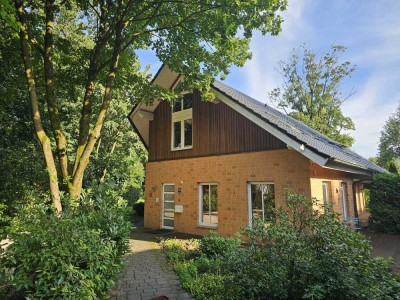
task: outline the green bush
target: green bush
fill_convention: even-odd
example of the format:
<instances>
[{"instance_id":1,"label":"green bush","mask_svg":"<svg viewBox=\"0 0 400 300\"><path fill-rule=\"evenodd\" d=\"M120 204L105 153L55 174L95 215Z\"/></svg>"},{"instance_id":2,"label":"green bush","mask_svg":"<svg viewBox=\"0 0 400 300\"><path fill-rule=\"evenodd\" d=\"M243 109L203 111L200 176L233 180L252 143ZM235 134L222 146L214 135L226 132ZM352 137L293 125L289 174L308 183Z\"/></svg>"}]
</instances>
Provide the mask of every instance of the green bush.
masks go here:
<instances>
[{"instance_id":1,"label":"green bush","mask_svg":"<svg viewBox=\"0 0 400 300\"><path fill-rule=\"evenodd\" d=\"M398 277L389 271L391 261L371 258L371 248L364 236L343 225L335 214L320 214L312 209L314 203L303 196L289 193L286 200L287 210L276 210L276 217L266 229L263 224L257 223L246 231L250 240L251 246L240 253L228 256L221 268L234 277L232 282L242 287L237 293L240 298L253 299L400 299L400 282ZM267 274L263 273L268 268Z\"/></svg>"},{"instance_id":2,"label":"green bush","mask_svg":"<svg viewBox=\"0 0 400 300\"><path fill-rule=\"evenodd\" d=\"M210 273L206 273L200 275L188 284L188 289L196 300L208 300L231 299L232 296L230 292L225 290L225 286L224 284L225 280L225 276Z\"/></svg>"},{"instance_id":3,"label":"green bush","mask_svg":"<svg viewBox=\"0 0 400 300\"><path fill-rule=\"evenodd\" d=\"M215 232L210 232L210 236L204 237L200 240L200 252L204 255L210 258L218 256L223 256L232 251L233 251L239 247L241 243L240 237L235 237L225 238L221 237Z\"/></svg>"},{"instance_id":4,"label":"green bush","mask_svg":"<svg viewBox=\"0 0 400 300\"><path fill-rule=\"evenodd\" d=\"M374 177L370 189L370 198L369 207L371 215L369 221L371 228L377 231L395 234L400 234L400 176L393 174L379 174Z\"/></svg>"},{"instance_id":5,"label":"green bush","mask_svg":"<svg viewBox=\"0 0 400 300\"><path fill-rule=\"evenodd\" d=\"M288 193L286 199L286 210L276 209L274 213L276 217L267 226L256 220L251 228L247 228L244 232L248 238L248 248L238 248L239 242L212 235L200 241L200 252L196 258L187 261L188 255L180 255L179 262L174 265L183 287L191 292L196 299L365 299L400 299L400 280L398 276L390 272L391 261L381 258L375 259L371 258L371 248L364 236L345 226L334 213L322 214L312 208L316 203L300 195ZM183 247L178 248L187 252Z\"/></svg>"},{"instance_id":6,"label":"green bush","mask_svg":"<svg viewBox=\"0 0 400 300\"><path fill-rule=\"evenodd\" d=\"M30 299L99 299L106 298L109 290L114 284L117 275L123 267L123 255L127 248L127 238L130 227L129 222L123 216L127 214L124 210L125 205L118 199L112 198L109 191L104 190L91 193L92 199L87 195L80 206L66 208L60 216L56 216L48 206L44 204L30 205L21 211L18 218L13 222L10 237L14 242L0 258L0 282L4 283L4 290Z\"/></svg>"}]
</instances>

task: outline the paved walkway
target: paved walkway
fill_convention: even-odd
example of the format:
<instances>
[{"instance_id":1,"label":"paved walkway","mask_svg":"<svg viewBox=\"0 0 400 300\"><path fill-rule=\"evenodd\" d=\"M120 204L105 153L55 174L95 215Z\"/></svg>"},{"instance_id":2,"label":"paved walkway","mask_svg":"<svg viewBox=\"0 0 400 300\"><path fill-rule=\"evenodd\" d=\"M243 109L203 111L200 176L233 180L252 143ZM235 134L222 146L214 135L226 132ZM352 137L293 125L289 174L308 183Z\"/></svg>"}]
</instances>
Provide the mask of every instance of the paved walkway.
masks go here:
<instances>
[{"instance_id":1,"label":"paved walkway","mask_svg":"<svg viewBox=\"0 0 400 300\"><path fill-rule=\"evenodd\" d=\"M112 290L110 295L112 300L148 300L161 295L166 296L170 299L192 299L189 294L182 290L178 279L175 273L168 269L166 260L156 241L157 236L154 234L146 233L142 228L138 227L132 234L129 241L130 251L126 255L126 264L125 269L120 276L118 285Z\"/></svg>"}]
</instances>

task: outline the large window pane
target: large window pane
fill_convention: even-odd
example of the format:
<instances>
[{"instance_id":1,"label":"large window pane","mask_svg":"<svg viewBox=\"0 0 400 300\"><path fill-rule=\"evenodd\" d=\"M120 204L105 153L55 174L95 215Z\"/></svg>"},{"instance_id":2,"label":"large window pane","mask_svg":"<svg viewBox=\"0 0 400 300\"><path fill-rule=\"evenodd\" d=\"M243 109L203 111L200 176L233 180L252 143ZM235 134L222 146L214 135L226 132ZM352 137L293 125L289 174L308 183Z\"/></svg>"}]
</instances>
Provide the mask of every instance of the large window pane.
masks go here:
<instances>
[{"instance_id":1,"label":"large window pane","mask_svg":"<svg viewBox=\"0 0 400 300\"><path fill-rule=\"evenodd\" d=\"M210 188L210 193L211 197L210 202L210 223L215 224L219 223L218 222L218 203L217 190L217 186L215 185L211 185Z\"/></svg>"},{"instance_id":2,"label":"large window pane","mask_svg":"<svg viewBox=\"0 0 400 300\"><path fill-rule=\"evenodd\" d=\"M271 221L273 217L273 209L275 206L274 184L251 184L251 214L252 220L258 218L265 222Z\"/></svg>"},{"instance_id":3,"label":"large window pane","mask_svg":"<svg viewBox=\"0 0 400 300\"><path fill-rule=\"evenodd\" d=\"M184 120L184 146L191 146L192 144L192 119L187 119L189 120Z\"/></svg>"},{"instance_id":4,"label":"large window pane","mask_svg":"<svg viewBox=\"0 0 400 300\"><path fill-rule=\"evenodd\" d=\"M183 110L192 108L192 94L185 94L183 100Z\"/></svg>"},{"instance_id":5,"label":"large window pane","mask_svg":"<svg viewBox=\"0 0 400 300\"><path fill-rule=\"evenodd\" d=\"M202 204L201 202L200 222L205 225L216 225L218 222L218 206L217 187L216 185L202 184L200 190Z\"/></svg>"},{"instance_id":6,"label":"large window pane","mask_svg":"<svg viewBox=\"0 0 400 300\"><path fill-rule=\"evenodd\" d=\"M178 122L174 122L173 130L174 130L173 147L176 148L180 148L181 146L181 123L179 120Z\"/></svg>"}]
</instances>

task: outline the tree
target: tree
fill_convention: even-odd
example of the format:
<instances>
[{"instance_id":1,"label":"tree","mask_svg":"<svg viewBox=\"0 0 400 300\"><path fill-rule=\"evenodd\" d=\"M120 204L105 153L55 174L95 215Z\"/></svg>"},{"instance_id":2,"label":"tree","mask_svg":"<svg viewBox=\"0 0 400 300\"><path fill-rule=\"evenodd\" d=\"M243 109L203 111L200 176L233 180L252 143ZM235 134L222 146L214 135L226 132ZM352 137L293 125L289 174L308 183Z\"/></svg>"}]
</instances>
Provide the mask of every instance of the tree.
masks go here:
<instances>
[{"instance_id":1,"label":"tree","mask_svg":"<svg viewBox=\"0 0 400 300\"><path fill-rule=\"evenodd\" d=\"M342 112L341 105L355 92L351 91L348 95L343 95L342 88L343 81L355 71L356 67L349 62L339 62L339 56L347 49L342 46L332 46L329 52L319 56L304 45L301 45L298 49L294 49L291 56L287 62L283 61L279 61L279 69L284 79L283 87L273 89L269 94L271 100L277 104L278 108L282 109L289 115L297 119L343 145L349 147L353 144L354 140L348 133L344 133L343 131L356 129L350 117L345 117Z\"/></svg>"},{"instance_id":2,"label":"tree","mask_svg":"<svg viewBox=\"0 0 400 300\"><path fill-rule=\"evenodd\" d=\"M253 29L264 33L279 34L282 20L277 12L286 9L286 0L230 1L214 1L120 0L116 1L94 0L58 1L54 0L36 1L13 0L19 26L19 37L35 133L44 156L52 202L58 213L62 210L60 191L64 190L73 199L80 199L84 176L113 99L112 93L118 82L118 70L126 59L137 61L135 50L151 48L162 62L167 64L175 71L184 74L184 88L197 88L208 96L209 84L214 77L228 73L231 64L242 66L251 56L248 51ZM66 97L67 103L61 103L59 95L68 90L82 98L78 129L72 133L66 132L63 108L76 101L75 97ZM150 86L148 78L133 73L136 90L131 96L136 101L158 97L172 99L178 95ZM80 63L65 70L64 62L72 59ZM69 72L68 82L63 82L59 74ZM48 114L50 126L45 126L44 111ZM45 111L42 106L43 101L48 106ZM65 89L64 84L72 84ZM53 150L58 157L54 159Z\"/></svg>"},{"instance_id":3,"label":"tree","mask_svg":"<svg viewBox=\"0 0 400 300\"><path fill-rule=\"evenodd\" d=\"M19 51L20 46L17 37L6 33L0 43L0 112L0 163L2 167L0 171L0 234L6 229L21 205L30 202L35 199L48 199L48 188L46 168L40 146L32 129L34 123L29 113L30 107L28 96L24 89L25 81L22 62ZM84 176L83 185L86 189L94 183L114 181L119 194L131 201L137 200L141 196L144 173L143 164L147 156L145 149L132 129L128 121L124 118L135 104L135 99L130 96L137 90L135 76L148 77L147 71L141 72L139 64L131 56L124 55L124 61L120 64L118 82L114 88L113 99L98 143L97 143L89 165ZM68 141L67 152L72 153L76 143L72 137L76 134L79 123L77 117L80 113L81 107L80 101L70 101L79 98L82 92L80 84L85 79L78 74L84 74L85 66L80 63L80 57L76 51L74 55L65 55L56 61L63 67L57 72L57 79L64 84L58 86L57 92L60 109L63 114L63 128ZM50 127L50 121L47 114L43 114L43 122L45 129ZM71 38L71 43L77 45L82 42L81 37ZM6 32L10 29L5 28L0 23L0 32ZM36 61L40 61L40 54L34 53ZM42 65L38 64L36 70L42 71ZM43 86L41 82L37 85Z\"/></svg>"},{"instance_id":4,"label":"tree","mask_svg":"<svg viewBox=\"0 0 400 300\"><path fill-rule=\"evenodd\" d=\"M378 164L383 167L387 167L389 163L393 160L400 158L400 104L395 113L391 115L384 125L380 138L378 148Z\"/></svg>"}]
</instances>

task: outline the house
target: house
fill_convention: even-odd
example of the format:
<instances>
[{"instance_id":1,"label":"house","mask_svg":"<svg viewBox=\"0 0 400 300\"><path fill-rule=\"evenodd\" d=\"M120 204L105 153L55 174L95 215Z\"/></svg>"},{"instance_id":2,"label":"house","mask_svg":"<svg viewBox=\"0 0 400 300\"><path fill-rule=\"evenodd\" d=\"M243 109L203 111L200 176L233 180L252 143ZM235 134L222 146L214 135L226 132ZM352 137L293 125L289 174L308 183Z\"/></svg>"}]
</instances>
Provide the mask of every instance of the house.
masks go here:
<instances>
[{"instance_id":1,"label":"house","mask_svg":"<svg viewBox=\"0 0 400 300\"><path fill-rule=\"evenodd\" d=\"M148 161L146 165L145 190L145 208L144 225L148 228L169 228L179 232L206 235L211 228L224 236L232 235L243 227L251 224L255 216L268 221L270 207L284 205L284 195L288 188L309 198L314 197L323 203L330 203L333 209L345 219L355 216L366 207L363 195L363 183L370 180L373 174L384 170L360 156L300 122L216 80L210 87L217 99L212 102L201 101L199 92L188 93L173 105L165 101L155 100L150 106L142 102L134 108L128 118L148 150ZM153 83L169 89L175 88L182 77L164 65L155 76Z\"/></svg>"}]
</instances>

